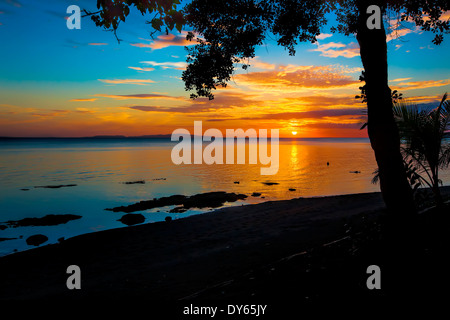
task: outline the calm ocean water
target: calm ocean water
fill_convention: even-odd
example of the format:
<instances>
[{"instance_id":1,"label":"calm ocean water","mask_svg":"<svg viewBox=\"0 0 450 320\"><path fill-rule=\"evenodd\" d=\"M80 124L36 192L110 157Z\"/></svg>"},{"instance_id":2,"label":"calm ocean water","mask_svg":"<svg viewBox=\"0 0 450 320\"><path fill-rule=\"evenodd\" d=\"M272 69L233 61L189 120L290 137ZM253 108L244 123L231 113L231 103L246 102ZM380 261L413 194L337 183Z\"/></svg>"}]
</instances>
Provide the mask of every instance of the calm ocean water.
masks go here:
<instances>
[{"instance_id":1,"label":"calm ocean water","mask_svg":"<svg viewBox=\"0 0 450 320\"><path fill-rule=\"evenodd\" d=\"M174 165L171 160L171 151L175 143L168 140L146 139L20 139L15 140L0 140L0 223L10 220L17 220L29 217L42 217L48 214L77 214L83 218L55 226L9 227L0 231L0 238L18 238L12 240L0 241L0 255L10 254L15 248L19 251L29 249L25 239L32 234L44 234L50 239L44 244L55 243L60 236L66 238L85 233L126 226L118 221L125 213L107 211L103 209L176 194L189 195L213 191L241 192L249 196L246 200L225 205L236 205L294 198L379 191L378 186L371 184L372 174L376 167L374 156L367 139L328 139L280 140L280 167L278 173L272 176L260 176L261 164L185 165ZM175 219L210 210L189 210L183 213L168 213L173 206L139 212L145 216L147 222L163 221L168 215ZM58 188L35 188L35 186L64 185L75 184L77 186ZM450 174L446 172L442 176L445 185L450 181ZM123 182L145 180L146 184L127 184ZM251 197L252 192L261 193L261 197ZM279 184L269 186L263 182L275 182Z\"/></svg>"}]
</instances>

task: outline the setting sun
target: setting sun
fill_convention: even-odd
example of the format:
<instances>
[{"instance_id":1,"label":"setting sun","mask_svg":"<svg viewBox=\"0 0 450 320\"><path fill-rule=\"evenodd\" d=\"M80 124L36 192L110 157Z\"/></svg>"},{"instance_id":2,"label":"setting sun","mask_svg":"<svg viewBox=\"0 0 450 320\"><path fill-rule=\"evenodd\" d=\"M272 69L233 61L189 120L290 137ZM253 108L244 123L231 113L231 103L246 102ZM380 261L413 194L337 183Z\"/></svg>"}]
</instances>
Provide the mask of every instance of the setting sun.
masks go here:
<instances>
[{"instance_id":1,"label":"setting sun","mask_svg":"<svg viewBox=\"0 0 450 320\"><path fill-rule=\"evenodd\" d=\"M297 131L292 131L292 133L291 131L292 135L297 135Z\"/></svg>"}]
</instances>

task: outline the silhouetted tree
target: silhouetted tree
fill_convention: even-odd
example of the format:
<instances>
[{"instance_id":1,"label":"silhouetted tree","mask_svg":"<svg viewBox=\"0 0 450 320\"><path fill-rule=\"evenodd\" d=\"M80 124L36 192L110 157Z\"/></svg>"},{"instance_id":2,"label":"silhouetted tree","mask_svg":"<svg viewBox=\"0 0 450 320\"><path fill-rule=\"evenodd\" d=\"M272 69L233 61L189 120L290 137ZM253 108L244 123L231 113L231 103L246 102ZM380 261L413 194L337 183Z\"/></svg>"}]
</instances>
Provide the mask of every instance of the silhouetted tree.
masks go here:
<instances>
[{"instance_id":1,"label":"silhouetted tree","mask_svg":"<svg viewBox=\"0 0 450 320\"><path fill-rule=\"evenodd\" d=\"M436 35L432 42L439 45L450 28L450 22L439 19L444 12L450 9L449 0L427 0L423 1L411 0L266 0L193 0L177 11L178 0L98 0L98 13L90 13L97 25L116 30L120 21L124 21L129 11L128 7L134 5L143 13L157 13L149 23L157 30L161 30L164 25L167 31L185 23L202 37L197 38L198 43L188 49L188 66L182 77L187 90L195 90L191 97L205 96L213 99L212 90L226 85L235 69L235 64L244 62L243 69L248 68L247 59L255 57L255 47L262 44L267 35L272 34L277 37L277 43L287 49L291 55L295 55L295 46L300 42L315 42L323 27L327 24L326 14L332 12L336 13L338 25L332 31L355 36L359 44L365 82L364 91L367 100L368 116L368 133L378 166L380 178L380 188L387 208L399 216L415 211L412 191L407 179L400 150L400 142L398 130L393 116L392 95L388 83L388 73L386 31L382 22L380 28L368 29L367 20L374 15L372 11L367 12L370 5L377 5L383 16L390 13L395 14L402 21L407 20L412 21L426 31L433 31ZM195 34L190 32L186 38L193 39Z\"/></svg>"}]
</instances>

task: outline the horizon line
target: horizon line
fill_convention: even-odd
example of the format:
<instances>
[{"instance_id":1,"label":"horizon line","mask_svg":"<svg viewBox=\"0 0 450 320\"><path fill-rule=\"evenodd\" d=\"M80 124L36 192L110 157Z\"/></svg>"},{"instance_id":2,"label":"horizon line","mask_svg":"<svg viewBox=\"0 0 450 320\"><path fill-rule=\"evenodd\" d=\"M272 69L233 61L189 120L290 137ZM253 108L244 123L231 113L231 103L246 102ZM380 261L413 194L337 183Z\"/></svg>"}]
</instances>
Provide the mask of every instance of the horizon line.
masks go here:
<instances>
[{"instance_id":1,"label":"horizon line","mask_svg":"<svg viewBox=\"0 0 450 320\"><path fill-rule=\"evenodd\" d=\"M114 135L106 135L84 136L73 137L55 136L40 136L35 137L5 136L0 136L0 139L159 139L157 138L164 139L171 138L172 134L159 134L155 135L142 135L136 136ZM367 137L288 137L279 137L279 139L339 139L370 139ZM244 137L233 137L237 139ZM248 139L250 137L246 136L244 138ZM212 137L210 136L200 136L203 137ZM190 135L192 137L196 137L198 136ZM266 137L270 139L270 136Z\"/></svg>"}]
</instances>

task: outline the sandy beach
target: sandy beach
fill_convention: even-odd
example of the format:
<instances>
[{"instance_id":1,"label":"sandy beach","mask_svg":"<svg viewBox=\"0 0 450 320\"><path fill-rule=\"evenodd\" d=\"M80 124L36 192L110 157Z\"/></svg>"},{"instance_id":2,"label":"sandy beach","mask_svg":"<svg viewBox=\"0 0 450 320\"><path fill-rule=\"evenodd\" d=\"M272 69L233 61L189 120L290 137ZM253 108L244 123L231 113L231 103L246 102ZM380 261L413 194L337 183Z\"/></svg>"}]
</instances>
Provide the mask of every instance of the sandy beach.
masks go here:
<instances>
[{"instance_id":1,"label":"sandy beach","mask_svg":"<svg viewBox=\"0 0 450 320\"><path fill-rule=\"evenodd\" d=\"M156 307L167 304L177 305L173 312L181 313L183 307L199 301L207 301L217 303L254 303L271 305L274 313L276 301L289 305L290 299L300 305L329 298L354 297L376 299L386 297L385 290L381 293L368 290L365 286L367 263L382 264L386 261L378 261L379 249L362 250L363 254L356 254L349 249L360 250L354 246L363 239L368 230L375 230L384 213L384 205L380 193L361 194L312 198L303 198L220 209L212 212L176 220L121 228L87 234L68 239L58 244L51 244L0 258L0 301L49 301L146 301L147 305ZM68 290L66 286L67 275L66 270L69 265L78 265L81 270L81 290ZM448 187L443 189L446 195L450 192Z\"/></svg>"}]
</instances>

